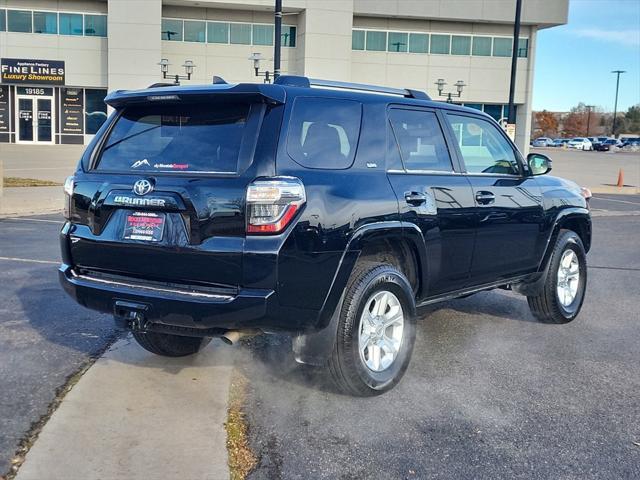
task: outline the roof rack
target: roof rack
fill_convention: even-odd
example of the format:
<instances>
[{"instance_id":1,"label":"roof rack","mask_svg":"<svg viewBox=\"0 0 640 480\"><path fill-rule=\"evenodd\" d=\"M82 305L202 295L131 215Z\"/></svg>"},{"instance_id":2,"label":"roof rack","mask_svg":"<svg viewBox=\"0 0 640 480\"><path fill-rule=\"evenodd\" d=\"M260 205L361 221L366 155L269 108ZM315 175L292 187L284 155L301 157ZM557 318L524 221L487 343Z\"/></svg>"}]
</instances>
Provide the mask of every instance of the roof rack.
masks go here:
<instances>
[{"instance_id":1,"label":"roof rack","mask_svg":"<svg viewBox=\"0 0 640 480\"><path fill-rule=\"evenodd\" d=\"M310 78L302 76L288 75L281 75L276 79L275 84L305 88L320 87L318 88L353 90L372 93L391 95L395 95L422 100L431 100L431 98L424 92L418 90L397 88L347 82L317 79Z\"/></svg>"}]
</instances>

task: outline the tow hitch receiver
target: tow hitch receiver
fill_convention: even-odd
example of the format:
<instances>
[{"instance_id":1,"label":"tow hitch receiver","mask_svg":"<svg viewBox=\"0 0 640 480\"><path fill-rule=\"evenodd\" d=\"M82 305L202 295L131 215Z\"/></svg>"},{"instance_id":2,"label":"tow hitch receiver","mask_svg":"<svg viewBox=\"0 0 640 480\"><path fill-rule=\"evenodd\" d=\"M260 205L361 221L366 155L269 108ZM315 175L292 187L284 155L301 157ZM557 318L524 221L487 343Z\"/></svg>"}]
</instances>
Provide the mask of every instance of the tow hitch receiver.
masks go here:
<instances>
[{"instance_id":1,"label":"tow hitch receiver","mask_svg":"<svg viewBox=\"0 0 640 480\"><path fill-rule=\"evenodd\" d=\"M123 301L116 301L114 304L114 319L117 327L124 329L139 330L145 330L147 321L146 318L147 305L133 302Z\"/></svg>"}]
</instances>

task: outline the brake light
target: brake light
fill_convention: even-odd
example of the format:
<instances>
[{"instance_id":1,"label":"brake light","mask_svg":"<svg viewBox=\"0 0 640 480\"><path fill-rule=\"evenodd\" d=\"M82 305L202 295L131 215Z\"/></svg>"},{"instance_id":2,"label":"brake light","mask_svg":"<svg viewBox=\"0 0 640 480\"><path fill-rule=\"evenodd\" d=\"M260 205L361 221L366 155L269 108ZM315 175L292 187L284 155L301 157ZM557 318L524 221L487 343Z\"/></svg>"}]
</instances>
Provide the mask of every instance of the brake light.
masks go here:
<instances>
[{"instance_id":1,"label":"brake light","mask_svg":"<svg viewBox=\"0 0 640 480\"><path fill-rule=\"evenodd\" d=\"M254 180L247 188L247 233L258 234L276 234L282 232L289 224L306 201L304 185L299 179L292 177L274 177L276 178Z\"/></svg>"},{"instance_id":2,"label":"brake light","mask_svg":"<svg viewBox=\"0 0 640 480\"><path fill-rule=\"evenodd\" d=\"M64 216L66 219L70 219L70 211L71 197L72 197L75 185L75 180L74 176L70 176L66 178L64 185L64 192L65 196L64 201Z\"/></svg>"}]
</instances>

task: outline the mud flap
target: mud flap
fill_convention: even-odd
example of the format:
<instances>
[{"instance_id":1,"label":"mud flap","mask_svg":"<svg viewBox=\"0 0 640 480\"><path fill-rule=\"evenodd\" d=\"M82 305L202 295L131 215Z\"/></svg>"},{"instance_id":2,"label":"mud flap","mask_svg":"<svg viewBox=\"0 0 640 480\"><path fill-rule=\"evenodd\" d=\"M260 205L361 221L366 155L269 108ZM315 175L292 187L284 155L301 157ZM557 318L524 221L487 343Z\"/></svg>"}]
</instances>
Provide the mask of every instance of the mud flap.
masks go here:
<instances>
[{"instance_id":1,"label":"mud flap","mask_svg":"<svg viewBox=\"0 0 640 480\"><path fill-rule=\"evenodd\" d=\"M292 346L294 355L296 362L309 365L320 366L325 366L331 354L335 344L340 314L342 308L344 293L341 297L328 325L324 328L316 332L296 334L292 339Z\"/></svg>"}]
</instances>

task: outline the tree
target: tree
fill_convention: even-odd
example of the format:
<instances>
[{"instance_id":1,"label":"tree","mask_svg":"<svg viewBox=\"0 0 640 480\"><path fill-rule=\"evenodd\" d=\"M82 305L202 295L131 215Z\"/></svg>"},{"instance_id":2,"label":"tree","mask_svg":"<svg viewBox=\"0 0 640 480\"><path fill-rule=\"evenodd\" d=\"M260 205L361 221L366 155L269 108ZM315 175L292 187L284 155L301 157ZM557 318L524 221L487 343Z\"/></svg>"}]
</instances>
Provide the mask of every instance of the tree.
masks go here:
<instances>
[{"instance_id":1,"label":"tree","mask_svg":"<svg viewBox=\"0 0 640 480\"><path fill-rule=\"evenodd\" d=\"M548 137L556 137L558 133L558 120L554 114L544 109L543 111L535 113L535 120L537 127L543 136Z\"/></svg>"},{"instance_id":2,"label":"tree","mask_svg":"<svg viewBox=\"0 0 640 480\"><path fill-rule=\"evenodd\" d=\"M624 117L625 122L626 133L640 134L640 103L629 108Z\"/></svg>"},{"instance_id":3,"label":"tree","mask_svg":"<svg viewBox=\"0 0 640 480\"><path fill-rule=\"evenodd\" d=\"M584 103L581 102L576 106L572 108L568 114L564 117L563 122L562 130L565 137L585 136L587 129L587 120L589 115L588 110ZM595 125L593 117L590 122L590 125Z\"/></svg>"}]
</instances>

